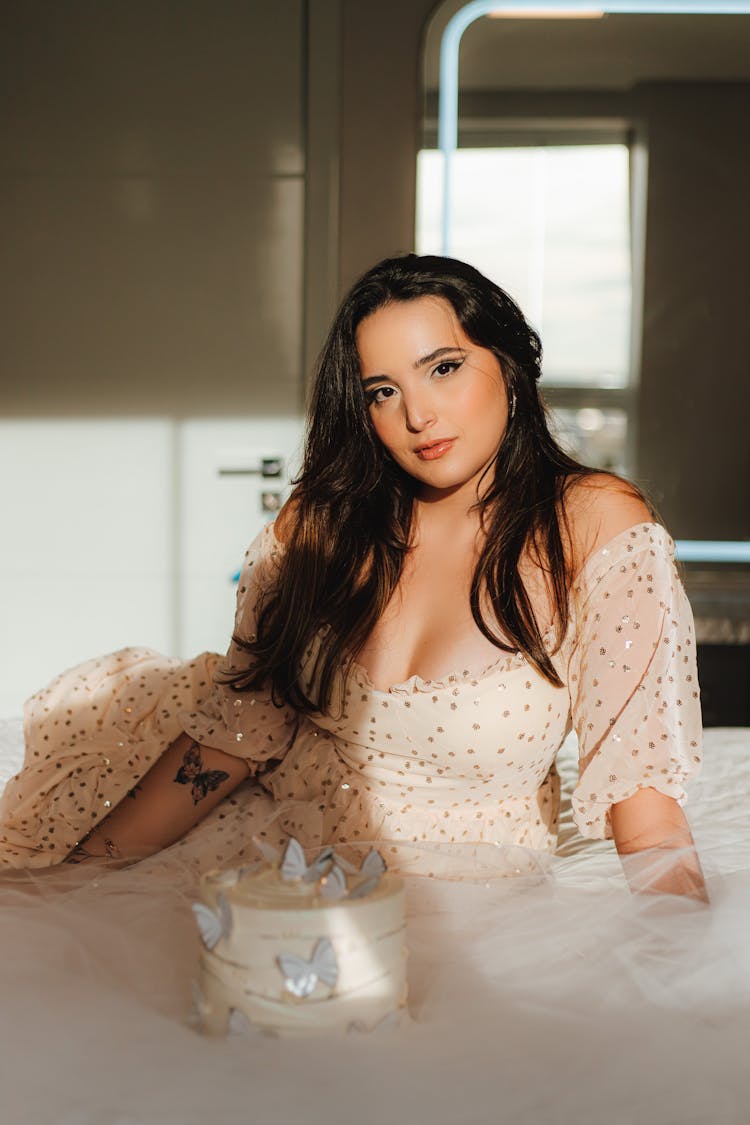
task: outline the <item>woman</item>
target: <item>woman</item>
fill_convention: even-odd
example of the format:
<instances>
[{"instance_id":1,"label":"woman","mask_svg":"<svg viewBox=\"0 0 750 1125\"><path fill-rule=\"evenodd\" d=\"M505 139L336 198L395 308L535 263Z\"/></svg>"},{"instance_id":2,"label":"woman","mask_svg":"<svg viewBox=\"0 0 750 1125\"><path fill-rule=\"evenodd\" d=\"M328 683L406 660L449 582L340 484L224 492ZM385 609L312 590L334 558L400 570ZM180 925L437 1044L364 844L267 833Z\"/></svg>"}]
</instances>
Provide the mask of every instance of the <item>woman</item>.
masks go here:
<instances>
[{"instance_id":1,"label":"woman","mask_svg":"<svg viewBox=\"0 0 750 1125\"><path fill-rule=\"evenodd\" d=\"M685 782L700 766L701 719L691 612L674 561L674 545L640 490L617 476L585 468L563 452L550 434L539 393L541 342L510 297L471 267L450 259L409 255L379 263L354 286L338 313L321 357L313 392L303 468L290 501L250 548L240 580L235 634L225 663L209 653L185 665L142 650L127 650L66 673L26 705L26 765L7 788L2 803L3 859L12 866L146 857L171 846L186 847L209 866L250 854L249 836L278 847L293 833L306 848L329 842L354 848L376 840L393 868L417 874L456 873L455 854L475 858L501 846L514 869L555 848L560 797L554 755L571 727L579 735L580 779L572 800L576 822L584 836L614 839L633 889L708 898L683 808ZM652 859L661 852L672 858L653 876Z\"/></svg>"}]
</instances>

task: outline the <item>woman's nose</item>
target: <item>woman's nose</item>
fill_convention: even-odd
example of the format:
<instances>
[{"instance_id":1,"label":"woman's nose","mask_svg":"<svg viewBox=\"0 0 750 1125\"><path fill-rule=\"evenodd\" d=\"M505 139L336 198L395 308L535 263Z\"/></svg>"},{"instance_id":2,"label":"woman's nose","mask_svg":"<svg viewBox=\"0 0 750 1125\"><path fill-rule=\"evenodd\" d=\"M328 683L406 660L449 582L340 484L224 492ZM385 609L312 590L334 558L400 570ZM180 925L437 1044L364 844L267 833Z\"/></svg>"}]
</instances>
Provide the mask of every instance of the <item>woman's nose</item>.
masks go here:
<instances>
[{"instance_id":1,"label":"woman's nose","mask_svg":"<svg viewBox=\"0 0 750 1125\"><path fill-rule=\"evenodd\" d=\"M430 427L436 420L436 412L428 395L416 393L412 393L404 396L405 419L407 427L411 432L418 433Z\"/></svg>"}]
</instances>

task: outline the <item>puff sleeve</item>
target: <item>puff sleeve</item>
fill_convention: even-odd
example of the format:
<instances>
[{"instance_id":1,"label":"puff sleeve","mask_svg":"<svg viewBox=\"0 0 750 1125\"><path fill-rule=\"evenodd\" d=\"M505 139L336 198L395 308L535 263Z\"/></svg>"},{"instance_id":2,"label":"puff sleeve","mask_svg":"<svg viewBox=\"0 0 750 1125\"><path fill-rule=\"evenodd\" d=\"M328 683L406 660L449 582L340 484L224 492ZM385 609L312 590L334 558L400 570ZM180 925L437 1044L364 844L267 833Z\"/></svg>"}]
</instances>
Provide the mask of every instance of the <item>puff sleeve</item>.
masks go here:
<instances>
[{"instance_id":1,"label":"puff sleeve","mask_svg":"<svg viewBox=\"0 0 750 1125\"><path fill-rule=\"evenodd\" d=\"M225 657L217 663L209 696L196 710L180 713L181 728L202 745L246 759L251 775L255 775L267 760L282 758L291 746L297 730L297 714L288 706L276 706L272 700L270 690L238 693L222 682L222 674L237 671L247 666L247 655L232 641ZM261 594L274 580L281 548L275 536L272 524L267 524L246 551L239 579L234 627L234 633L246 638L254 636L258 601Z\"/></svg>"},{"instance_id":2,"label":"puff sleeve","mask_svg":"<svg viewBox=\"0 0 750 1125\"><path fill-rule=\"evenodd\" d=\"M702 722L692 610L675 565L673 541L661 524L645 523L623 531L589 559L574 583L577 625L567 672L572 722L579 742L579 775L572 797L573 818L583 837L606 839L612 838L610 806L629 797L643 787L652 787L684 804L686 781L699 772L702 759Z\"/></svg>"}]
</instances>

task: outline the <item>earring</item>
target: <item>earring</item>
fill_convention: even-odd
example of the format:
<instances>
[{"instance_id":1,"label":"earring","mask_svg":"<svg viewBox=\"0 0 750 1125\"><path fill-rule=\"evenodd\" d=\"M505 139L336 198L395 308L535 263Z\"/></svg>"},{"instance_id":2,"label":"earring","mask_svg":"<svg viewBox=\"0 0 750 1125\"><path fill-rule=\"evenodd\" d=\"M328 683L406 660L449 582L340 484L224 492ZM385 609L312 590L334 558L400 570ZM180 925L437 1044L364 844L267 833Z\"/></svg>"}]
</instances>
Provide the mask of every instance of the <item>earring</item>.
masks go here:
<instances>
[{"instance_id":1,"label":"earring","mask_svg":"<svg viewBox=\"0 0 750 1125\"><path fill-rule=\"evenodd\" d=\"M515 391L511 389L511 403L510 405L509 416L511 420L515 414L516 402L516 398Z\"/></svg>"}]
</instances>

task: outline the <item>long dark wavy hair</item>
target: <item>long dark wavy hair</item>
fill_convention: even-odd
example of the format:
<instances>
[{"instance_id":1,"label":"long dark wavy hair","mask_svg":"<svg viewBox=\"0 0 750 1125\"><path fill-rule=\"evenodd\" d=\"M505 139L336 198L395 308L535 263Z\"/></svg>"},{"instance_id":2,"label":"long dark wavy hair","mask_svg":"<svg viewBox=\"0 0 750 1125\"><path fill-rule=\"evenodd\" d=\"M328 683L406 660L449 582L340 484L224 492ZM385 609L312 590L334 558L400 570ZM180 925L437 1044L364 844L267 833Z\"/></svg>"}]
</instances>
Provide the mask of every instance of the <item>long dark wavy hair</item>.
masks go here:
<instances>
[{"instance_id":1,"label":"long dark wavy hair","mask_svg":"<svg viewBox=\"0 0 750 1125\"><path fill-rule=\"evenodd\" d=\"M515 394L515 411L490 471L493 476L477 505L487 537L473 576L469 605L478 628L499 650L523 653L553 685L563 686L548 655L517 565L530 536L549 569L557 613L559 645L569 626L568 598L572 579L560 530L561 515L569 534L563 495L570 483L600 471L579 463L562 449L549 431L547 406L538 391L542 351L540 339L509 295L470 265L450 258L411 254L381 261L358 280L340 306L319 359L310 401L303 465L278 527L285 545L276 581L260 600L255 638L236 636L235 641L248 655L248 668L227 678L237 692L271 687L274 700L308 712L329 710L337 672L347 672L395 592L410 543L416 482L394 462L375 435L363 389L355 336L361 321L385 305L430 296L448 300L468 338L496 355L508 394ZM620 477L626 490L641 498L659 523L653 504L635 484ZM318 651L313 674L299 675L304 662ZM486 621L481 608L486 595L494 619ZM498 629L512 642L508 646L498 638Z\"/></svg>"}]
</instances>

